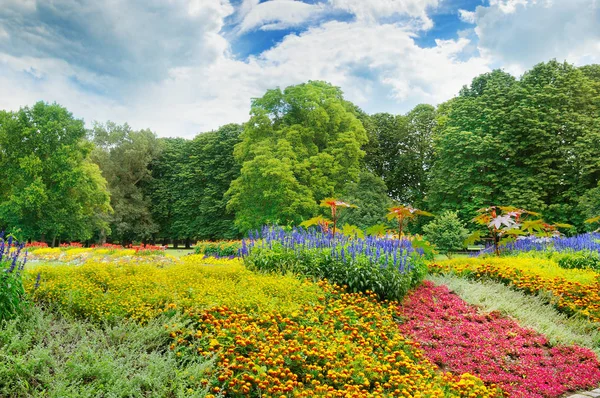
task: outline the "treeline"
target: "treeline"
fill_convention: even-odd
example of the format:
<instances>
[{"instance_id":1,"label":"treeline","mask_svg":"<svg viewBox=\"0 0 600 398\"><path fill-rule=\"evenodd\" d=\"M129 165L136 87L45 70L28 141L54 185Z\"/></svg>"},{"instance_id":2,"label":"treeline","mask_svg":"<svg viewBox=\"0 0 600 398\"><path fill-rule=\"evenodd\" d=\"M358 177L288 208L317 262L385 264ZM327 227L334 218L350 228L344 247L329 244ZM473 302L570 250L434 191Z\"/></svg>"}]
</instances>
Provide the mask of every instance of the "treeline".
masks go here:
<instances>
[{"instance_id":1,"label":"treeline","mask_svg":"<svg viewBox=\"0 0 600 398\"><path fill-rule=\"evenodd\" d=\"M583 220L600 214L600 65L580 67L554 61L537 65L519 79L499 70L477 77L454 98L438 106L419 105L405 115L378 114L368 115L344 98L340 89L324 82L313 81L279 90L275 89L252 101L249 121L243 125L230 124L188 140L181 138L159 138L150 130L133 130L127 125L93 123L91 130L60 105L40 102L15 112L0 111L0 227L28 239L56 244L61 241L178 243L188 245L196 239L230 239L265 224L295 225L324 211L317 204L326 197L337 196L359 207L342 213L339 221L364 228L381 222L393 200L435 212L456 210L464 221L473 218L477 209L492 204L513 205L541 212L548 221L572 223L578 231L585 228Z\"/></svg>"}]
</instances>

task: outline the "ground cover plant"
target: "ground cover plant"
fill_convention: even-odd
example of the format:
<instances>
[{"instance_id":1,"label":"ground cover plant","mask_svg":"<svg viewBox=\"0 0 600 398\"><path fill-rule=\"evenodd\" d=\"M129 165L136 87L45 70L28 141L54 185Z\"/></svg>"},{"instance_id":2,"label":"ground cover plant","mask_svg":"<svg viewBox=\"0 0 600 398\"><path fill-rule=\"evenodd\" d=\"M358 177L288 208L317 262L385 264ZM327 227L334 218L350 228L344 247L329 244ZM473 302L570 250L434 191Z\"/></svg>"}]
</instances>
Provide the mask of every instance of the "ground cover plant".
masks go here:
<instances>
[{"instance_id":1,"label":"ground cover plant","mask_svg":"<svg viewBox=\"0 0 600 398\"><path fill-rule=\"evenodd\" d=\"M243 312L223 306L204 311L186 313L190 321L183 326L172 324L173 349L183 359L216 355L218 364L222 370L217 378L203 380L213 393L224 393L231 397L254 396L299 396L360 397L403 396L490 397L502 395L495 387L487 387L477 378L469 374L458 376L440 372L413 343L405 339L398 331L394 316L395 304L381 303L375 294L347 294L340 287L321 282L324 293L318 305L305 305L290 314L282 314L278 311L260 314Z\"/></svg>"},{"instance_id":2,"label":"ground cover plant","mask_svg":"<svg viewBox=\"0 0 600 398\"><path fill-rule=\"evenodd\" d=\"M385 239L374 237L362 238L332 234L315 229L294 229L287 231L280 228L265 227L259 232L251 234L249 239L242 241L242 254L244 262L249 269L261 272L278 273L283 274L290 273L318 279L326 279L338 284L348 286L349 291L356 292L374 291L381 299L400 300L412 286L416 286L424 277L426 269L421 249L414 249L409 239Z\"/></svg>"},{"instance_id":3,"label":"ground cover plant","mask_svg":"<svg viewBox=\"0 0 600 398\"><path fill-rule=\"evenodd\" d=\"M463 258L436 262L429 265L430 270L435 273L452 273L473 278L490 278L531 294L544 292L548 293L550 302L559 309L569 314L579 314L595 322L600 322L600 274L590 270L568 269L561 268L558 264L550 259L542 259L534 257L502 257L498 258Z\"/></svg>"},{"instance_id":4,"label":"ground cover plant","mask_svg":"<svg viewBox=\"0 0 600 398\"><path fill-rule=\"evenodd\" d=\"M134 262L147 259L150 259L156 263L167 264L173 262L173 257L167 254L164 247L160 246L144 245L142 244L125 248L119 245L107 244L88 248L72 246L52 248L41 246L37 246L32 249L27 247L28 255L28 259L30 263L56 262L81 264L89 260L94 260L104 262L130 260Z\"/></svg>"},{"instance_id":5,"label":"ground cover plant","mask_svg":"<svg viewBox=\"0 0 600 398\"><path fill-rule=\"evenodd\" d=\"M47 387L49 372L60 372L55 386L48 390L57 396L64 394L96 394L100 391L133 396L145 394L156 383L162 383L158 391L171 391L162 395L191 396L199 395L258 396L286 395L373 396L425 393L435 396L465 396L492 397L501 394L492 386L486 386L474 376L444 373L426 359L417 347L398 333L393 315L394 305L379 301L376 294L348 294L341 288L324 281L317 284L292 276L255 274L244 267L239 259L219 259L191 254L166 267L154 265L151 256L138 263L101 263L91 260L79 265L65 264L39 265L25 274L25 287L37 304L64 315L50 319L41 312L36 313L21 346L9 349L19 354L13 359L33 368L27 372L5 368L6 373L14 375L13 380L2 387L12 395L17 391L30 393ZM177 357L176 376L168 383L163 375L151 381L152 374L171 362ZM65 333L64 338L50 343L44 336L59 329ZM155 329L158 321L167 323L163 331L171 337L160 349L164 336ZM95 362L89 361L102 343L109 349ZM124 370L120 379L117 371L127 366L143 369L137 378L132 371ZM66 341L73 351L55 353L56 348ZM35 338L38 323L50 329ZM13 324L8 336L13 336L23 324ZM42 368L34 353L40 354L49 368ZM75 327L64 324L81 319L87 320ZM85 339L81 335L81 328L90 330ZM138 333L148 333L147 339L135 337ZM39 273L41 281L36 289L35 277ZM141 353L146 341L150 342L145 353ZM127 318L141 323L135 327ZM68 359L73 354L79 365ZM164 353L170 347L173 354ZM102 332L109 336L103 341Z\"/></svg>"},{"instance_id":6,"label":"ground cover plant","mask_svg":"<svg viewBox=\"0 0 600 398\"><path fill-rule=\"evenodd\" d=\"M68 397L176 397L180 398L203 397L207 392L199 380L213 371L215 361L203 357L191 358L184 363L168 348L170 337L163 324L167 319L156 319L145 325L125 320L111 325L93 323L85 320L62 316L48 308L33 306L22 316L0 326L0 396L8 398L37 397L63 398Z\"/></svg>"},{"instance_id":7,"label":"ground cover plant","mask_svg":"<svg viewBox=\"0 0 600 398\"><path fill-rule=\"evenodd\" d=\"M444 286L437 286L427 281L408 295L397 311L401 319L400 330L420 342L428 357L438 365L458 374L468 372L478 376L484 381L497 384L510 396L528 397L559 397L569 391L597 387L600 382L600 364L596 356L591 350L576 346L550 346L546 337L531 330L520 327L515 321L503 317L497 312L481 314L476 307L468 305Z\"/></svg>"}]
</instances>

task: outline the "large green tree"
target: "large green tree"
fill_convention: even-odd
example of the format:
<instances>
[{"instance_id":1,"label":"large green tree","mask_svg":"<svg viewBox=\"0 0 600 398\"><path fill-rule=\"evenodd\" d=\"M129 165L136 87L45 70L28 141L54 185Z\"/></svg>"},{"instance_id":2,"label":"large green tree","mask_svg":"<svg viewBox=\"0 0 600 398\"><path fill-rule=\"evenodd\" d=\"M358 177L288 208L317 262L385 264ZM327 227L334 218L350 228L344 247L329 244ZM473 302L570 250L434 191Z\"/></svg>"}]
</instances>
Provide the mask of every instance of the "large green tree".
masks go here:
<instances>
[{"instance_id":1,"label":"large green tree","mask_svg":"<svg viewBox=\"0 0 600 398\"><path fill-rule=\"evenodd\" d=\"M48 240L54 244L58 239L87 240L96 232L106 227L105 219L110 211L109 198L105 180L97 166L89 160L93 145L85 140L86 134L83 121L76 119L64 108L58 105L39 102L32 107L25 107L16 112L0 111L0 168L2 175L0 182L0 226L14 232L20 232L26 239Z\"/></svg>"},{"instance_id":2,"label":"large green tree","mask_svg":"<svg viewBox=\"0 0 600 398\"><path fill-rule=\"evenodd\" d=\"M369 142L365 147L366 152L365 163L368 169L383 180L387 186L389 195L400 202L414 204L421 207L426 194L429 174L433 158L433 130L436 123L436 109L430 105L420 104L405 115L393 115L386 113L373 114L365 124L369 138Z\"/></svg>"},{"instance_id":3,"label":"large green tree","mask_svg":"<svg viewBox=\"0 0 600 398\"><path fill-rule=\"evenodd\" d=\"M110 232L109 236L112 240L127 243L149 239L158 230L150 211L150 201L144 190L144 185L150 183L152 176L149 166L153 159L159 155L161 148L155 134L149 130L135 131L126 124L120 126L110 121L105 124L95 123L90 131L90 137L95 146L92 157L95 163L99 165L103 176L108 181L111 203L114 212L109 218ZM107 236L100 236L101 240Z\"/></svg>"},{"instance_id":4,"label":"large green tree","mask_svg":"<svg viewBox=\"0 0 600 398\"><path fill-rule=\"evenodd\" d=\"M462 89L458 97L440 106L435 140L436 160L433 168L431 188L429 195L430 208L458 210L463 218L472 218L477 208L493 204L513 205L543 212L545 217L552 222L569 222L582 228L584 216L577 210L581 195L595 186L600 176L600 98L597 83L590 77L594 69L582 70L569 64L550 61L535 66L518 80L503 71L496 71L476 77L470 86Z\"/></svg>"},{"instance_id":5,"label":"large green tree","mask_svg":"<svg viewBox=\"0 0 600 398\"><path fill-rule=\"evenodd\" d=\"M236 225L243 232L267 223L296 223L315 214L318 200L342 192L347 183L357 180L364 152L360 148L368 141L365 129L357 116L356 107L344 99L340 89L324 82L312 81L307 83L289 87L282 91L278 89L270 90L261 98L253 100L250 120L245 125L240 142L235 149L236 159L242 164L241 175L232 184L228 192L229 200L228 208L236 213Z\"/></svg>"},{"instance_id":6,"label":"large green tree","mask_svg":"<svg viewBox=\"0 0 600 398\"><path fill-rule=\"evenodd\" d=\"M150 199L150 207L152 218L158 228L152 239L161 239L165 246L171 240L175 241L186 238L181 232L181 221L186 219L188 212L181 204L184 192L180 188L184 182L186 173L183 169L187 165L189 157L188 155L189 141L183 138L159 138L159 144L162 149L159 155L153 159L149 166L153 179L143 187L146 194ZM179 213L183 208L184 214Z\"/></svg>"},{"instance_id":7,"label":"large green tree","mask_svg":"<svg viewBox=\"0 0 600 398\"><path fill-rule=\"evenodd\" d=\"M187 143L185 162L180 171L180 185L179 189L181 196L177 203L178 211L182 216L177 219L175 227L180 236L186 239L194 238L214 240L219 239L230 239L238 236L237 229L234 225L234 215L226 211L227 199L223 196L229 188L232 181L240 176L240 167L233 155L234 146L239 143L242 125L230 124L222 127L215 131L200 134Z\"/></svg>"},{"instance_id":8,"label":"large green tree","mask_svg":"<svg viewBox=\"0 0 600 398\"><path fill-rule=\"evenodd\" d=\"M148 194L151 198L151 206L153 217L159 227L157 237L166 240L170 239L184 241L187 246L194 239L232 239L239 235L234 223L234 214L226 212L227 199L223 198L232 181L240 175L240 166L233 157L234 146L239 143L242 126L237 124L228 124L215 131L199 134L192 140L177 138L161 139L163 151L151 164L153 180L148 186Z\"/></svg>"}]
</instances>

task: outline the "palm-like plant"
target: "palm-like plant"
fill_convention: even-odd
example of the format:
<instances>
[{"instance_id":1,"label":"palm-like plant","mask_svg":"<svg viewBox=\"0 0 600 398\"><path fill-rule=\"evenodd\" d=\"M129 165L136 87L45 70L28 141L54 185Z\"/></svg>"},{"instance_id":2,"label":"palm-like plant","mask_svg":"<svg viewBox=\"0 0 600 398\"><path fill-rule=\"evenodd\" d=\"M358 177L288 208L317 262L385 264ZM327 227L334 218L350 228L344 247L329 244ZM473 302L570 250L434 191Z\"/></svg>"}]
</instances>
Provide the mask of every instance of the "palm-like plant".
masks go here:
<instances>
[{"instance_id":1,"label":"palm-like plant","mask_svg":"<svg viewBox=\"0 0 600 398\"><path fill-rule=\"evenodd\" d=\"M335 198L327 198L322 200L320 204L321 207L329 207L331 211L331 220L328 219L320 215L312 218L301 223L300 225L305 227L309 227L314 225L318 225L324 233L329 232L329 225L332 224L332 234L334 239L335 237L337 228L338 214L338 208L356 208L356 206Z\"/></svg>"},{"instance_id":2,"label":"palm-like plant","mask_svg":"<svg viewBox=\"0 0 600 398\"><path fill-rule=\"evenodd\" d=\"M389 213L387 215L388 220L396 220L398 227L398 239L401 239L404 226L405 222L408 222L418 216L428 216L432 217L434 215L429 212L417 209L409 205L403 206L396 206L389 209Z\"/></svg>"},{"instance_id":3,"label":"palm-like plant","mask_svg":"<svg viewBox=\"0 0 600 398\"><path fill-rule=\"evenodd\" d=\"M335 237L338 217L338 208L358 208L356 206L335 198L326 198L321 201L320 206L323 207L329 207L331 211L331 217L333 224L333 228L332 233L334 239Z\"/></svg>"}]
</instances>

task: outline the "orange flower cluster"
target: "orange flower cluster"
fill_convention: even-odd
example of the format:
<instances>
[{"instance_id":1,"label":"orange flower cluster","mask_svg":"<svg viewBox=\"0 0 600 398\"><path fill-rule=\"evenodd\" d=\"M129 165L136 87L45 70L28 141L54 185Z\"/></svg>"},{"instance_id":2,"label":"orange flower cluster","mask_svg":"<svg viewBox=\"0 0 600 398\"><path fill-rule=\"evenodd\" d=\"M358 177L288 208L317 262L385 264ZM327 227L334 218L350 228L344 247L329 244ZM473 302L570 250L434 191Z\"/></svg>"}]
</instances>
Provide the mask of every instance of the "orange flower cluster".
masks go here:
<instances>
[{"instance_id":1,"label":"orange flower cluster","mask_svg":"<svg viewBox=\"0 0 600 398\"><path fill-rule=\"evenodd\" d=\"M558 308L570 314L577 313L595 322L600 322L600 280L586 283L567 279L567 272L575 272L579 270L564 270L566 277L544 275L543 270L535 267L527 268L511 266L511 258L509 257L500 261L487 262L481 259L476 259L466 262L443 262L429 265L430 271L443 273L448 272L473 276L477 278L488 277L529 293L535 294L542 291L550 292L553 297L553 304ZM533 262L537 260L528 259Z\"/></svg>"},{"instance_id":2,"label":"orange flower cluster","mask_svg":"<svg viewBox=\"0 0 600 398\"><path fill-rule=\"evenodd\" d=\"M306 305L291 313L268 312L252 315L223 306L200 312L189 312L185 327L169 326L173 343L170 348L185 359L189 355L216 356L218 363L216 375L202 382L214 393L223 393L227 396L294 397L325 396L330 397L381 397L385 396L408 397L487 397L502 396L502 392L494 387L486 387L480 379L468 374L457 376L441 372L426 359L417 344L406 340L399 331L393 316L395 305L379 302L375 295L349 294L337 287L324 282L320 283L325 292L318 305Z\"/></svg>"}]
</instances>

